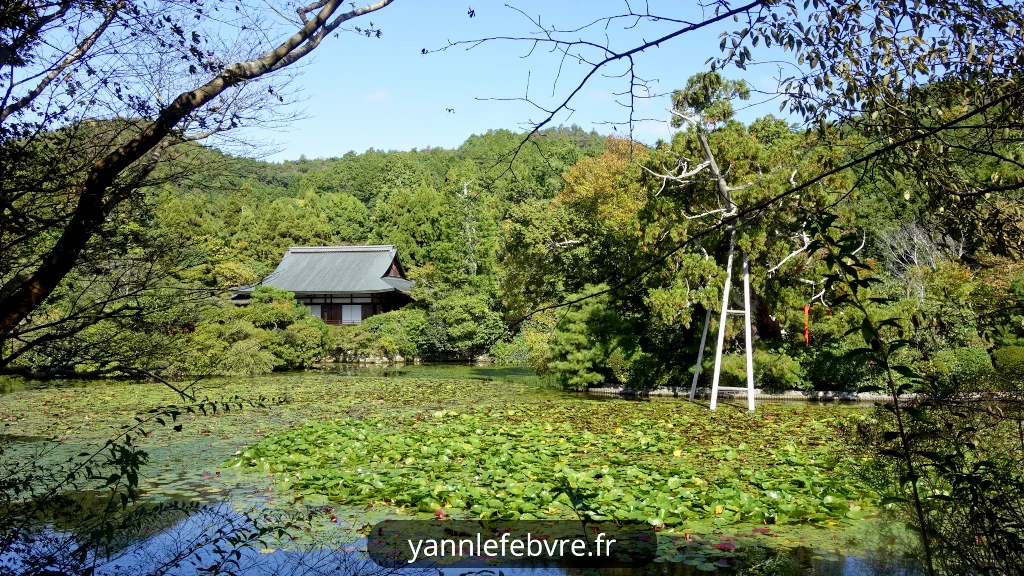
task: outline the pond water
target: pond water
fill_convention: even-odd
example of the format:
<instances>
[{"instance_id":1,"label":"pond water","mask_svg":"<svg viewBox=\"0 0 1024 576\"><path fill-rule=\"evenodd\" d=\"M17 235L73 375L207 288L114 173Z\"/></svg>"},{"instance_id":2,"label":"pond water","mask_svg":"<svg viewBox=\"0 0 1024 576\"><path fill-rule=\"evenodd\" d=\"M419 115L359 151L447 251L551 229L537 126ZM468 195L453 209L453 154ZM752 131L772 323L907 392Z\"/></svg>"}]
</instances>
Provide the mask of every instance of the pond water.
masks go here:
<instances>
[{"instance_id":1,"label":"pond water","mask_svg":"<svg viewBox=\"0 0 1024 576\"><path fill-rule=\"evenodd\" d=\"M655 418L692 418L705 428L691 434L692 445L718 425L738 427L754 421L741 409L724 405L708 425L702 421L707 408L669 399L642 402L584 396L557 391L553 382L524 369L466 365L356 366L330 365L319 371L252 378L216 379L201 383L203 394L218 401L239 396L264 398L253 405L211 415L185 414L179 417L183 430L151 423L136 441L150 455L140 480L142 505L163 507L122 531L109 555L92 557L96 573L135 574L152 572L157 565L174 566L168 573L191 573L218 560L235 539L262 537L229 557L228 567L240 574L384 574L392 572L370 564L361 551L367 526L388 517L433 516L380 498L311 505L296 498L294 489L282 488L279 477L243 467L224 467L225 462L248 447L308 422L328 424L335 421L394 423L396 428L377 439L383 447L396 435L431 429L417 424L427 414L486 414L513 406L551 415L551 423L569 417L577 427L590 427L609 444L634 414L649 427ZM869 515L865 521L814 521L751 531L753 524L695 525L698 532L672 535L678 548L669 558L632 574L692 574L713 571L724 574L897 574L914 571L892 558L880 539L887 530ZM0 459L7 463L34 462L40 470L62 470L74 456L100 444L136 414L180 400L159 384L124 382L63 382L55 385L8 379L0 381L0 413L3 419ZM750 460L755 467L760 447L752 445L760 430L723 429L721 439L707 437L705 446L665 452L650 464L664 467L691 457L703 462L695 468L710 479L723 472L707 456L716 453L722 462ZM102 511L108 492L67 492L81 512L73 519L56 516L37 525L36 539L39 546L82 540L89 522L76 522ZM791 417L809 430L825 430L817 422L858 408L762 406L758 424ZM286 539L252 533L253 527L278 525L285 517L296 523ZM0 550L0 568L16 566L29 551ZM565 574L590 573L583 570L520 570L504 568L501 573ZM447 440L446 433L421 437L422 445ZM498 418L496 425L514 425L521 416ZM530 434L531 419L519 423L524 438ZM754 455L747 455L738 441L747 438ZM741 448L717 451L717 441ZM447 570L453 576L468 570Z\"/></svg>"},{"instance_id":2,"label":"pond water","mask_svg":"<svg viewBox=\"0 0 1024 576\"><path fill-rule=\"evenodd\" d=\"M502 381L528 383L544 387L557 387L557 382L551 376L539 376L527 367L461 364L348 364L326 363L318 366L315 371L338 376L374 378L475 379L487 381ZM72 389L91 388L106 389L124 382L118 381L92 380L55 380L47 381L31 380L10 376L0 376L0 395L28 390L49 389ZM258 377L262 380L292 376L292 374L272 374Z\"/></svg>"}]
</instances>

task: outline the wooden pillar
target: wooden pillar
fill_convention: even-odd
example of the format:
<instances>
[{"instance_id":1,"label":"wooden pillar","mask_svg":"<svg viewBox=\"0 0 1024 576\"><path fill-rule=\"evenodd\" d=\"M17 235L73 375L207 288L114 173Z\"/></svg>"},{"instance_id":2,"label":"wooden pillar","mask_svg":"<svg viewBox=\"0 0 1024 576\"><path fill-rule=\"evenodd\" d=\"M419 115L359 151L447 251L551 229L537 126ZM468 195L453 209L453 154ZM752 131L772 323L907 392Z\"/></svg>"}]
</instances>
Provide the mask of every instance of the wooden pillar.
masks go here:
<instances>
[{"instance_id":1,"label":"wooden pillar","mask_svg":"<svg viewBox=\"0 0 1024 576\"><path fill-rule=\"evenodd\" d=\"M722 356L724 347L724 341L731 283L731 275L734 247L734 229L729 230L730 238L726 269L726 280L724 284L720 322L718 329L716 353L711 394L710 409L715 411L717 403L717 397L720 378Z\"/></svg>"},{"instance_id":2,"label":"wooden pillar","mask_svg":"<svg viewBox=\"0 0 1024 576\"><path fill-rule=\"evenodd\" d=\"M743 257L744 306L745 334L746 365L748 410L755 410L754 389L753 360L752 335L751 318L752 313L750 299L750 284L748 255L744 250Z\"/></svg>"},{"instance_id":3,"label":"wooden pillar","mask_svg":"<svg viewBox=\"0 0 1024 576\"><path fill-rule=\"evenodd\" d=\"M700 346L697 359L689 395L689 401L693 401L695 397L695 393L701 368L704 349L709 328L711 313L710 307L707 311L702 334L700 342Z\"/></svg>"},{"instance_id":4,"label":"wooden pillar","mask_svg":"<svg viewBox=\"0 0 1024 576\"><path fill-rule=\"evenodd\" d=\"M693 381L690 385L690 402L693 402L693 398L697 393L697 377L700 376L700 363L703 362L703 348L708 340L708 326L711 325L711 308L708 308L708 313L705 317L705 328L700 336L700 348L697 352L697 365L693 367Z\"/></svg>"}]
</instances>

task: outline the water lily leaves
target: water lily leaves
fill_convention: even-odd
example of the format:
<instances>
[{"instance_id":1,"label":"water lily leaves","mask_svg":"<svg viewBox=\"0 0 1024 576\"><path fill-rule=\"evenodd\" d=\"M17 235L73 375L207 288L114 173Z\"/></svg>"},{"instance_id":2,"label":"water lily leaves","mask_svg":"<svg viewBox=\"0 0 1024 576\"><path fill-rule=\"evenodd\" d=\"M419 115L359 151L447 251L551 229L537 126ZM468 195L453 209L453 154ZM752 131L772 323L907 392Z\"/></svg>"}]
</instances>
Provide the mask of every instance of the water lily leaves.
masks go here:
<instances>
[{"instance_id":1,"label":"water lily leaves","mask_svg":"<svg viewBox=\"0 0 1024 576\"><path fill-rule=\"evenodd\" d=\"M596 400L514 382L488 383L463 377L458 382L446 376L386 378L339 377L297 372L265 378L209 380L214 396L288 394L289 404L227 413L198 422L187 417L181 433L158 428L144 439L155 469L167 478L152 478L142 488L150 498L185 495L221 500L228 491L234 505L242 501L236 485L250 485L248 498L291 508L299 498L304 506L331 506L345 523L362 524L375 514L445 515L534 519L572 518L581 513L593 519L653 519L663 524L661 533L747 532L762 527L779 533L813 524L816 531L790 541L829 545L831 522L853 527L873 521L875 497L854 479L855 463L834 427L855 410L817 406L770 406L770 414L717 411L677 401ZM82 440L106 441L110 429L138 409L175 401L162 386L125 383L123 398L130 399L130 410L102 395L78 394L64 398L49 389L5 397L6 406L27 434L47 436L51 418L36 409L45 402L58 402L68 421L81 427ZM589 509L577 511L563 494L570 472ZM711 548L696 562L710 568L729 551ZM200 477L226 459L220 478Z\"/></svg>"},{"instance_id":2,"label":"water lily leaves","mask_svg":"<svg viewBox=\"0 0 1024 576\"><path fill-rule=\"evenodd\" d=\"M545 421L545 412L521 409L524 419L511 422L506 411L480 414L434 411L432 420L414 421L396 427L394 422L376 418L315 423L268 438L245 451L250 458L234 458L226 464L292 474L278 488L323 494L333 501L354 504L390 501L414 504L417 510L431 513L441 505L466 510L481 518L515 518L525 514L539 518L593 516L676 525L704 516L720 527L740 522L852 520L850 502L855 500L867 505L869 493L845 477L825 476L799 456L801 452L792 442L776 453L781 466L764 460L759 467L737 466L751 450L746 442L709 449L707 457L716 465L708 480L676 465L681 454L676 429L641 418L599 434L564 422ZM585 511L564 490L585 491ZM334 485L320 482L325 473L334 478ZM820 461L826 454L814 453ZM342 484L356 489L341 490Z\"/></svg>"},{"instance_id":3,"label":"water lily leaves","mask_svg":"<svg viewBox=\"0 0 1024 576\"><path fill-rule=\"evenodd\" d=\"M863 509L859 506L853 505L845 514L846 517L855 520L859 520L867 516L870 512Z\"/></svg>"}]
</instances>

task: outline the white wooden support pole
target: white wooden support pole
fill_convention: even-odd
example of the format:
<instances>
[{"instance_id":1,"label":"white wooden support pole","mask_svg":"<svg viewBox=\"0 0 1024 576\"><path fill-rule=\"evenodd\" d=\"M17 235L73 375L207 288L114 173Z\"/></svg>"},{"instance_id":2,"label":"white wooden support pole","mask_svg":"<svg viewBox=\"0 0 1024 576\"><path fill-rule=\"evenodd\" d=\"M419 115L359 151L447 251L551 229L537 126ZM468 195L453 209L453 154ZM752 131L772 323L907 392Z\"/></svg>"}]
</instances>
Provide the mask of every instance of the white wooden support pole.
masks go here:
<instances>
[{"instance_id":1,"label":"white wooden support pole","mask_svg":"<svg viewBox=\"0 0 1024 576\"><path fill-rule=\"evenodd\" d=\"M726 278L723 290L723 295L720 322L718 329L716 353L711 394L710 409L714 410L716 409L723 351L729 300L731 285L731 276L734 247L734 232L730 229L730 241L726 266Z\"/></svg>"},{"instance_id":2,"label":"white wooden support pole","mask_svg":"<svg viewBox=\"0 0 1024 576\"><path fill-rule=\"evenodd\" d=\"M752 337L751 318L752 313L750 299L750 284L748 254L744 251L743 256L744 309L745 331L746 366L748 410L752 411L755 410Z\"/></svg>"},{"instance_id":3,"label":"white wooden support pole","mask_svg":"<svg viewBox=\"0 0 1024 576\"><path fill-rule=\"evenodd\" d=\"M689 401L694 401L696 389L701 368L703 355L705 347L706 339L708 333L711 314L710 307L706 313L706 317L704 325L694 373L691 388L689 395Z\"/></svg>"}]
</instances>

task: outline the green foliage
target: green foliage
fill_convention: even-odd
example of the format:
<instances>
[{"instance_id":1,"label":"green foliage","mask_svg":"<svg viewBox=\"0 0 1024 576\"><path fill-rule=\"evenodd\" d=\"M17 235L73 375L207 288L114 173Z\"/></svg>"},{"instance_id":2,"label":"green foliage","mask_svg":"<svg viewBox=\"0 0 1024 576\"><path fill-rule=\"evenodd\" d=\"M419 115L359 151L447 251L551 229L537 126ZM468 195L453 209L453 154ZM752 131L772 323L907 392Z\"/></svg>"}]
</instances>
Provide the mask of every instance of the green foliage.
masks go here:
<instances>
[{"instance_id":1,"label":"green foliage","mask_svg":"<svg viewBox=\"0 0 1024 576\"><path fill-rule=\"evenodd\" d=\"M242 311L241 315L253 323L256 327L266 329L283 328L292 323L309 315L309 310L297 302L293 293L269 286L262 285L255 288L252 294L248 305L237 310Z\"/></svg>"},{"instance_id":2,"label":"green foliage","mask_svg":"<svg viewBox=\"0 0 1024 576\"><path fill-rule=\"evenodd\" d=\"M426 325L426 313L422 310L409 308L373 316L354 326L330 326L326 346L328 354L338 360L354 362L369 360L403 360L408 361L421 357L423 353L422 334Z\"/></svg>"},{"instance_id":3,"label":"green foliage","mask_svg":"<svg viewBox=\"0 0 1024 576\"><path fill-rule=\"evenodd\" d=\"M935 371L942 376L959 378L966 380L974 380L992 373L994 371L992 359L985 348L977 347L963 347L937 352L933 355L932 364Z\"/></svg>"},{"instance_id":4,"label":"green foliage","mask_svg":"<svg viewBox=\"0 0 1024 576\"><path fill-rule=\"evenodd\" d=\"M254 281L272 270L288 246L379 242L395 244L409 273L420 282L416 306L427 316L424 325L391 324L370 318L364 328L333 328L327 346L332 357L470 359L486 351L504 332L499 299L495 296L499 221L518 196L526 193L551 198L561 188L560 171L601 150L602 138L574 127L545 130L538 137L538 147L526 150L515 163L518 179L510 177L496 161L520 136L501 130L472 138L457 150L432 149L407 152L368 151L339 158L269 164L227 157L214 150L195 149L204 166L218 166L223 170L161 189L157 212L160 228L180 237L196 238L204 260L180 273L183 282L222 289ZM210 312L219 324L227 316L242 318L266 333L217 329L199 323L196 335L184 335L182 347L198 345L211 353L184 351L169 372L258 373L268 369L268 352L276 369L307 367L321 355L312 326L292 325L304 314L282 296L259 291L245 313ZM234 347L231 361L214 360Z\"/></svg>"},{"instance_id":5,"label":"green foliage","mask_svg":"<svg viewBox=\"0 0 1024 576\"><path fill-rule=\"evenodd\" d=\"M349 194L329 194L321 197L321 205L335 240L345 243L357 244L365 240L368 236L369 224L369 212L365 204L355 197Z\"/></svg>"},{"instance_id":6,"label":"green foliage","mask_svg":"<svg viewBox=\"0 0 1024 576\"><path fill-rule=\"evenodd\" d=\"M243 319L220 321L215 311L204 321L199 323L194 331L183 340L184 350L177 362L168 371L175 376L216 374L237 375L251 375L271 372L278 362L274 355L267 348L268 340L266 331L257 328L250 321Z\"/></svg>"},{"instance_id":7,"label":"green foliage","mask_svg":"<svg viewBox=\"0 0 1024 576\"><path fill-rule=\"evenodd\" d=\"M755 381L757 386L771 391L804 390L811 388L812 384L807 378L806 371L800 362L784 353L775 353L757 350L754 355Z\"/></svg>"},{"instance_id":8,"label":"green foliage","mask_svg":"<svg viewBox=\"0 0 1024 576\"><path fill-rule=\"evenodd\" d=\"M72 319L66 336L60 329L40 340L39 351L22 350L16 363L18 370L112 373L117 363L179 375L198 373L254 374L268 370L307 367L321 355L312 326L292 325L303 315L283 297L259 293L246 312L232 313L228 308L200 311L207 295L257 281L271 271L287 248L298 245L332 245L383 242L396 244L408 272L423 282L415 304L429 317L425 328L406 335L352 333L353 342L339 348L374 355L469 359L487 351L503 334L506 311L496 288L507 267L499 263L499 232L508 213L526 199L549 201L563 189L562 172L603 150L604 137L572 127L549 128L535 135L535 145L522 149L508 171L502 160L523 135L502 129L471 137L457 149L434 148L404 152L370 150L337 158L270 163L235 157L192 143L173 148L167 170L183 164L188 170L140 193L142 199L111 215L101 243L89 248L89 263L65 284L35 318L49 322L61 314ZM99 288L115 287L108 307L115 319L71 309L79 303L103 301ZM132 290L116 289L128 278L148 283L141 298ZM28 261L29 254L10 254L10 262ZM133 265L145 274L118 275ZM12 361L5 351L0 363ZM29 325L32 334L45 333ZM3 284L11 277L1 271ZM231 323L236 318L252 325Z\"/></svg>"},{"instance_id":9,"label":"green foliage","mask_svg":"<svg viewBox=\"0 0 1024 576\"><path fill-rule=\"evenodd\" d=\"M389 356L399 355L408 358L414 358L422 354L422 336L426 323L426 315L422 310L410 309L392 312L371 317L363 321L359 326L361 330L374 336L377 342L377 349Z\"/></svg>"},{"instance_id":10,"label":"green foliage","mask_svg":"<svg viewBox=\"0 0 1024 576\"><path fill-rule=\"evenodd\" d=\"M531 350L525 335L521 332L517 332L511 339L497 341L490 348L489 353L493 358L495 363L500 366L530 366Z\"/></svg>"},{"instance_id":11,"label":"green foliage","mask_svg":"<svg viewBox=\"0 0 1024 576\"><path fill-rule=\"evenodd\" d=\"M865 517L873 496L852 476L838 471L851 469L855 462L835 443L835 425L842 420L811 421L780 413L773 421L751 416L730 419L731 439L722 438L713 449L706 444L711 430L722 424L711 412L664 403L639 412L626 401L591 403L582 415L572 401L533 405L509 397L510 403L468 411L442 410L407 419L373 417L314 423L266 438L226 464L273 474L279 488L305 501L357 505L385 500L410 513L433 514L437 508L472 518L535 519L583 518L643 521L659 526L706 526L718 528L738 523L774 524L848 521ZM564 486L586 493L586 509L575 509ZM813 444L794 436L795 430L815 435ZM697 456L709 452L714 465Z\"/></svg>"},{"instance_id":12,"label":"green foliage","mask_svg":"<svg viewBox=\"0 0 1024 576\"><path fill-rule=\"evenodd\" d=\"M956 339L957 332L941 327L941 319L907 306L907 299L878 297L873 289L884 282L872 274L871 267L856 258L856 238L848 235L836 238L823 233L824 244L829 251L826 262L835 271L827 277L845 289L836 301L859 311L862 323L847 334L860 336L864 346L850 352L879 368L881 387L890 399L859 427L863 447L879 459L866 475L883 496L882 503L913 532L913 547L929 574L999 571L1016 572L1024 560L1020 552L1022 516L1018 503L1024 493L1023 467L1019 447L1020 407L1013 401L991 410L989 395L976 393L993 390L987 376L994 370L986 348L963 346L931 353L931 375L921 371L916 361L929 346ZM963 303L964 294L953 290L942 290L948 300ZM910 402L904 394L914 391L918 396ZM940 311L948 301L938 301Z\"/></svg>"},{"instance_id":13,"label":"green foliage","mask_svg":"<svg viewBox=\"0 0 1024 576\"><path fill-rule=\"evenodd\" d=\"M269 373L281 362L272 351L266 348L262 338L251 337L232 342L227 349L204 348L207 358L212 358L205 363L208 368L198 368L194 366L186 366L181 372L191 374L210 374L246 376ZM189 341L190 345L195 346L210 345L209 339L198 337Z\"/></svg>"},{"instance_id":14,"label":"green foliage","mask_svg":"<svg viewBox=\"0 0 1024 576\"><path fill-rule=\"evenodd\" d=\"M746 365L745 356L741 354L726 354L722 357L720 381L722 385L734 387L746 387ZM713 357L709 359L705 356L706 361L702 369L706 382L710 385L711 380L713 376L714 361Z\"/></svg>"},{"instance_id":15,"label":"green foliage","mask_svg":"<svg viewBox=\"0 0 1024 576\"><path fill-rule=\"evenodd\" d=\"M698 115L711 125L729 122L735 115L732 103L734 99L745 100L750 99L750 89L744 81L728 80L715 70L696 74L688 79L686 87L673 93L672 102L675 109L684 114ZM674 126L680 126L684 123L676 116L673 120Z\"/></svg>"},{"instance_id":16,"label":"green foliage","mask_svg":"<svg viewBox=\"0 0 1024 576\"><path fill-rule=\"evenodd\" d=\"M806 387L817 390L857 392L859 383L872 373L872 368L852 361L848 356L849 349L839 345L833 344L815 346L799 349L792 353L799 361L806 378Z\"/></svg>"},{"instance_id":17,"label":"green foliage","mask_svg":"<svg viewBox=\"0 0 1024 576\"><path fill-rule=\"evenodd\" d=\"M372 240L376 243L394 244L405 261L411 266L419 266L431 263L447 272L458 265L461 260L458 249L465 244L465 239L461 237L462 223L458 208L454 198L436 191L427 181L423 181L415 188L399 188L391 191L376 203L372 221Z\"/></svg>"},{"instance_id":18,"label":"green foliage","mask_svg":"<svg viewBox=\"0 0 1024 576\"><path fill-rule=\"evenodd\" d=\"M300 369L312 367L323 356L324 342L328 327L318 318L307 315L294 321L282 330L274 330L269 333L274 337L269 346L269 350L279 361L278 366L287 369Z\"/></svg>"},{"instance_id":19,"label":"green foliage","mask_svg":"<svg viewBox=\"0 0 1024 576\"><path fill-rule=\"evenodd\" d=\"M995 350L992 354L995 364L995 368L999 373L1014 377L1024 377L1024 347L1020 346L1007 346Z\"/></svg>"},{"instance_id":20,"label":"green foliage","mask_svg":"<svg viewBox=\"0 0 1024 576\"><path fill-rule=\"evenodd\" d=\"M1012 278L1007 291L993 291L985 296L1000 304L986 315L990 322L989 333L993 341L999 345L1006 346L1024 346L1024 271L1019 271ZM996 275L1002 270L994 270Z\"/></svg>"},{"instance_id":21,"label":"green foliage","mask_svg":"<svg viewBox=\"0 0 1024 576\"><path fill-rule=\"evenodd\" d=\"M202 375L252 375L266 373L276 369L298 369L309 368L323 357L328 328L319 318L311 316L307 308L297 303L292 293L267 286L259 286L254 291L248 305L240 307L224 303L210 307L192 331L184 335L179 343L179 352L166 373L173 376Z\"/></svg>"},{"instance_id":22,"label":"green foliage","mask_svg":"<svg viewBox=\"0 0 1024 576\"><path fill-rule=\"evenodd\" d=\"M635 351L635 343L623 332L624 323L618 313L610 307L611 297L607 292L598 296L591 295L608 290L606 285L591 286L582 293L570 296L570 301L584 296L593 296L569 307L551 335L549 368L567 389L582 389L607 383L619 384L628 380L628 370Z\"/></svg>"},{"instance_id":23,"label":"green foliage","mask_svg":"<svg viewBox=\"0 0 1024 576\"><path fill-rule=\"evenodd\" d=\"M616 379L628 388L637 389L653 389L666 384L666 366L662 358L655 354L649 353L638 348L630 352L628 348L621 347L613 351L608 363ZM629 346L631 342L627 341L625 346Z\"/></svg>"},{"instance_id":24,"label":"green foliage","mask_svg":"<svg viewBox=\"0 0 1024 576\"><path fill-rule=\"evenodd\" d=\"M430 357L440 359L470 359L488 350L505 332L505 326L499 314L491 308L490 299L487 295L468 288L460 289L444 289L430 292L423 298L424 291L416 292L422 299L421 303L426 306L426 323L421 335L425 353Z\"/></svg>"},{"instance_id":25,"label":"green foliage","mask_svg":"<svg viewBox=\"0 0 1024 576\"><path fill-rule=\"evenodd\" d=\"M551 351L550 346L551 335L561 318L562 312L558 310L548 310L534 315L523 322L521 332L524 343L528 350L528 365L535 373L546 376L550 374Z\"/></svg>"}]
</instances>

